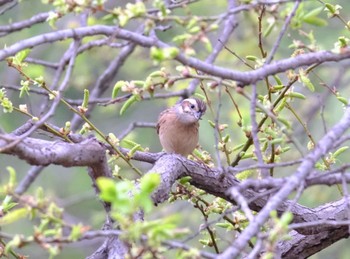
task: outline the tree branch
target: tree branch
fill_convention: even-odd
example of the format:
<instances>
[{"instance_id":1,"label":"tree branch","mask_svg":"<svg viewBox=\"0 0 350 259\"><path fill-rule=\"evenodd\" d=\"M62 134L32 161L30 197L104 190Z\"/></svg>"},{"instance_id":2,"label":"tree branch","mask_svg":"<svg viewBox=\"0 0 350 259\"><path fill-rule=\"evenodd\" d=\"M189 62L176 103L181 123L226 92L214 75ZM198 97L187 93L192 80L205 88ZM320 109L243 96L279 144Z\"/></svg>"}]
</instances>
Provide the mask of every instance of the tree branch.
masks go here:
<instances>
[{"instance_id":1,"label":"tree branch","mask_svg":"<svg viewBox=\"0 0 350 259\"><path fill-rule=\"evenodd\" d=\"M192 67L207 74L219 77L223 79L229 79L237 81L243 86L254 83L270 75L272 75L292 69L317 63L319 64L327 62L336 62L350 58L350 51L345 49L342 53L338 54L327 51L322 51L300 55L296 57L287 58L264 66L253 71L243 72L224 68L210 64L192 57L188 57L180 53L175 59L184 65ZM120 39L127 40L144 47L150 47L155 46L161 48L171 47L169 45L154 38L141 35L137 33L111 26L97 25L96 26L84 27L73 29L68 29L44 34L20 41L0 51L0 61L15 54L23 49L32 48L39 45L50 43L71 38L82 38L88 36L99 35L114 36Z\"/></svg>"}]
</instances>

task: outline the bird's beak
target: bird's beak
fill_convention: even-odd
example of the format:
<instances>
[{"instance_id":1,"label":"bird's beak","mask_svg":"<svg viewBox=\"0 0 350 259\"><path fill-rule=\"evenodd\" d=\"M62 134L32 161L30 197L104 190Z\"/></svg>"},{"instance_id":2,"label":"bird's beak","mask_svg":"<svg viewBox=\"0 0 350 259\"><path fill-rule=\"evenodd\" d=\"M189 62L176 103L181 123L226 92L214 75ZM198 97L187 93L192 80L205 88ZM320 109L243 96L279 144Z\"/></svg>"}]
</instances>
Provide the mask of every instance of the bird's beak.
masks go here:
<instances>
[{"instance_id":1,"label":"bird's beak","mask_svg":"<svg viewBox=\"0 0 350 259\"><path fill-rule=\"evenodd\" d=\"M196 119L197 117L197 120L200 120L202 116L202 112L198 111L200 112L196 112L195 115Z\"/></svg>"}]
</instances>

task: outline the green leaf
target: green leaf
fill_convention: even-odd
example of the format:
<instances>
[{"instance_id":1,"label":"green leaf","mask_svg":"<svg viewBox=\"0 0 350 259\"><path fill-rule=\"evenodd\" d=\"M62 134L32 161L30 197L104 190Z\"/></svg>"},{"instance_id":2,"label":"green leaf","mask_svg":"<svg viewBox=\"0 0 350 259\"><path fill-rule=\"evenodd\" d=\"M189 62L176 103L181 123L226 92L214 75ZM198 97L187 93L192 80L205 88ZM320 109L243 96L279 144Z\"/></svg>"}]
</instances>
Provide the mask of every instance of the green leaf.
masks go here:
<instances>
[{"instance_id":1,"label":"green leaf","mask_svg":"<svg viewBox=\"0 0 350 259\"><path fill-rule=\"evenodd\" d=\"M273 22L269 24L265 31L263 32L263 36L264 38L268 36L272 31L276 24L275 19Z\"/></svg>"},{"instance_id":2,"label":"green leaf","mask_svg":"<svg viewBox=\"0 0 350 259\"><path fill-rule=\"evenodd\" d=\"M323 9L327 11L327 16L330 18L335 17L333 16L339 15L340 12L339 12L342 7L343 6L337 5L339 4L334 5L327 3L325 5L325 9Z\"/></svg>"},{"instance_id":3,"label":"green leaf","mask_svg":"<svg viewBox=\"0 0 350 259\"><path fill-rule=\"evenodd\" d=\"M136 206L141 208L143 209L145 213L150 213L154 205L152 200L149 195L145 195L142 193L138 193L140 194L136 194L134 198Z\"/></svg>"},{"instance_id":4,"label":"green leaf","mask_svg":"<svg viewBox=\"0 0 350 259\"><path fill-rule=\"evenodd\" d=\"M132 156L134 155L136 151L141 151L145 150L140 146L142 145L138 144L136 145L128 152L128 156L130 157L134 157Z\"/></svg>"},{"instance_id":5,"label":"green leaf","mask_svg":"<svg viewBox=\"0 0 350 259\"><path fill-rule=\"evenodd\" d=\"M315 88L311 81L307 76L303 70L300 70L299 77L300 81L302 82L304 86L308 88L311 92L314 92L315 90Z\"/></svg>"},{"instance_id":6,"label":"green leaf","mask_svg":"<svg viewBox=\"0 0 350 259\"><path fill-rule=\"evenodd\" d=\"M58 19L61 16L58 13L54 12L50 11L52 12L49 12L49 15L47 19L46 20L49 24L50 27L54 29L56 29L56 23Z\"/></svg>"},{"instance_id":7,"label":"green leaf","mask_svg":"<svg viewBox=\"0 0 350 259\"><path fill-rule=\"evenodd\" d=\"M129 3L126 4L126 8L129 12L130 13L130 17L137 17L141 16L146 13L146 8L144 3L142 2L136 2L135 4Z\"/></svg>"},{"instance_id":8,"label":"green leaf","mask_svg":"<svg viewBox=\"0 0 350 259\"><path fill-rule=\"evenodd\" d=\"M6 255L10 253L12 249L12 248L17 247L19 247L22 242L21 239L20 235L15 235L12 240L9 241L6 245L4 251Z\"/></svg>"},{"instance_id":9,"label":"green leaf","mask_svg":"<svg viewBox=\"0 0 350 259\"><path fill-rule=\"evenodd\" d=\"M318 7L310 11L305 14L304 19L306 18L315 17L319 15L324 9L324 8L325 7L321 6L319 7Z\"/></svg>"},{"instance_id":10,"label":"green leaf","mask_svg":"<svg viewBox=\"0 0 350 259\"><path fill-rule=\"evenodd\" d=\"M140 189L142 194L150 195L157 187L160 183L160 175L156 173L147 173L141 178L140 183Z\"/></svg>"},{"instance_id":11,"label":"green leaf","mask_svg":"<svg viewBox=\"0 0 350 259\"><path fill-rule=\"evenodd\" d=\"M348 104L348 100L345 98L341 96L337 96L337 99L345 105L347 106Z\"/></svg>"},{"instance_id":12,"label":"green leaf","mask_svg":"<svg viewBox=\"0 0 350 259\"><path fill-rule=\"evenodd\" d=\"M151 46L150 52L151 58L156 61L159 62L169 59L174 59L179 53L179 49L175 47L162 48L152 47Z\"/></svg>"},{"instance_id":13,"label":"green leaf","mask_svg":"<svg viewBox=\"0 0 350 259\"><path fill-rule=\"evenodd\" d=\"M212 45L210 41L207 37L203 36L201 39L201 40L204 44L206 48L206 49L208 52L212 52Z\"/></svg>"},{"instance_id":14,"label":"green leaf","mask_svg":"<svg viewBox=\"0 0 350 259\"><path fill-rule=\"evenodd\" d=\"M122 146L130 149L134 149L136 146L136 150L134 151L138 150L143 151L145 150L141 147L141 145L129 139L123 139L122 142Z\"/></svg>"},{"instance_id":15,"label":"green leaf","mask_svg":"<svg viewBox=\"0 0 350 259\"><path fill-rule=\"evenodd\" d=\"M20 93L19 97L22 98L25 93L28 97L29 95L29 91L30 89L29 84L30 86L30 81L28 80L21 80L20 85L21 83Z\"/></svg>"},{"instance_id":16,"label":"green leaf","mask_svg":"<svg viewBox=\"0 0 350 259\"><path fill-rule=\"evenodd\" d=\"M10 178L9 179L9 187L12 189L15 185L16 187L17 181L16 176L16 172L14 168L10 166L7 166L6 168L9 173Z\"/></svg>"},{"instance_id":17,"label":"green leaf","mask_svg":"<svg viewBox=\"0 0 350 259\"><path fill-rule=\"evenodd\" d=\"M7 194L3 201L1 205L0 210L2 210L3 213L7 213L8 212L19 203L12 202L12 196L8 195Z\"/></svg>"},{"instance_id":18,"label":"green leaf","mask_svg":"<svg viewBox=\"0 0 350 259\"><path fill-rule=\"evenodd\" d=\"M112 179L104 177L99 177L98 179L97 177L96 183L100 191L100 198L105 201L110 202L116 201L115 200L117 196L116 183Z\"/></svg>"},{"instance_id":19,"label":"green leaf","mask_svg":"<svg viewBox=\"0 0 350 259\"><path fill-rule=\"evenodd\" d=\"M209 125L213 128L217 127L216 126L214 122L210 120L208 120Z\"/></svg>"},{"instance_id":20,"label":"green leaf","mask_svg":"<svg viewBox=\"0 0 350 259\"><path fill-rule=\"evenodd\" d=\"M282 123L289 129L291 128L291 126L290 122L286 119L283 118L279 116L279 117L276 119Z\"/></svg>"},{"instance_id":21,"label":"green leaf","mask_svg":"<svg viewBox=\"0 0 350 259\"><path fill-rule=\"evenodd\" d=\"M71 232L69 236L69 240L73 241L77 241L82 235L83 231L83 226L80 222L79 224L75 225L74 224L71 230Z\"/></svg>"},{"instance_id":22,"label":"green leaf","mask_svg":"<svg viewBox=\"0 0 350 259\"><path fill-rule=\"evenodd\" d=\"M15 222L21 219L26 217L29 213L29 211L25 208L20 208L11 211L0 218L0 226L2 226L10 224Z\"/></svg>"},{"instance_id":23,"label":"green leaf","mask_svg":"<svg viewBox=\"0 0 350 259\"><path fill-rule=\"evenodd\" d=\"M280 219L280 223L281 222L283 226L288 226L288 224L292 222L293 218L293 216L292 212L288 211L289 212L284 212L281 217Z\"/></svg>"},{"instance_id":24,"label":"green leaf","mask_svg":"<svg viewBox=\"0 0 350 259\"><path fill-rule=\"evenodd\" d=\"M345 147L342 147L337 150L333 153L333 157L336 158L337 157L348 149L350 148L347 146L343 146Z\"/></svg>"},{"instance_id":25,"label":"green leaf","mask_svg":"<svg viewBox=\"0 0 350 259\"><path fill-rule=\"evenodd\" d=\"M235 175L236 178L241 181L246 179L250 177L253 173L253 171L251 170L247 170L243 171Z\"/></svg>"},{"instance_id":26,"label":"green leaf","mask_svg":"<svg viewBox=\"0 0 350 259\"><path fill-rule=\"evenodd\" d=\"M119 91L125 84L126 86L126 82L124 81L118 81L114 86L112 93L112 97L113 99L117 97Z\"/></svg>"},{"instance_id":27,"label":"green leaf","mask_svg":"<svg viewBox=\"0 0 350 259\"><path fill-rule=\"evenodd\" d=\"M284 95L287 97L297 98L300 99L306 99L306 98L303 94L296 92L291 92Z\"/></svg>"},{"instance_id":28,"label":"green leaf","mask_svg":"<svg viewBox=\"0 0 350 259\"><path fill-rule=\"evenodd\" d=\"M123 115L128 108L134 103L137 102L138 98L138 96L136 95L134 95L130 97L123 105L120 111L120 115Z\"/></svg>"},{"instance_id":29,"label":"green leaf","mask_svg":"<svg viewBox=\"0 0 350 259\"><path fill-rule=\"evenodd\" d=\"M15 55L14 63L18 65L20 65L29 54L31 51L31 49L25 49L19 52Z\"/></svg>"},{"instance_id":30,"label":"green leaf","mask_svg":"<svg viewBox=\"0 0 350 259\"><path fill-rule=\"evenodd\" d=\"M246 59L252 61L256 61L259 59L257 57L252 55L248 55L247 57L246 55Z\"/></svg>"},{"instance_id":31,"label":"green leaf","mask_svg":"<svg viewBox=\"0 0 350 259\"><path fill-rule=\"evenodd\" d=\"M0 89L0 104L3 108L4 113L11 113L13 110L13 105L11 101L6 97L6 92L4 88Z\"/></svg>"},{"instance_id":32,"label":"green leaf","mask_svg":"<svg viewBox=\"0 0 350 259\"><path fill-rule=\"evenodd\" d=\"M313 16L307 18L303 18L303 21L309 24L317 26L323 27L328 25L328 22L325 20L324 19Z\"/></svg>"},{"instance_id":33,"label":"green leaf","mask_svg":"<svg viewBox=\"0 0 350 259\"><path fill-rule=\"evenodd\" d=\"M179 179L179 183L184 185L185 184L189 183L191 181L192 177L190 176L187 176L183 177Z\"/></svg>"},{"instance_id":34,"label":"green leaf","mask_svg":"<svg viewBox=\"0 0 350 259\"><path fill-rule=\"evenodd\" d=\"M232 224L227 222L223 222L221 223L216 223L215 225L222 228L227 229L228 229L232 228Z\"/></svg>"},{"instance_id":35,"label":"green leaf","mask_svg":"<svg viewBox=\"0 0 350 259\"><path fill-rule=\"evenodd\" d=\"M191 38L192 36L191 34L185 33L187 34L183 34L175 36L174 36L172 40L173 42L182 43Z\"/></svg>"},{"instance_id":36,"label":"green leaf","mask_svg":"<svg viewBox=\"0 0 350 259\"><path fill-rule=\"evenodd\" d=\"M83 100L82 107L87 109L88 108L89 96L89 91L88 89L84 89L84 96Z\"/></svg>"}]
</instances>

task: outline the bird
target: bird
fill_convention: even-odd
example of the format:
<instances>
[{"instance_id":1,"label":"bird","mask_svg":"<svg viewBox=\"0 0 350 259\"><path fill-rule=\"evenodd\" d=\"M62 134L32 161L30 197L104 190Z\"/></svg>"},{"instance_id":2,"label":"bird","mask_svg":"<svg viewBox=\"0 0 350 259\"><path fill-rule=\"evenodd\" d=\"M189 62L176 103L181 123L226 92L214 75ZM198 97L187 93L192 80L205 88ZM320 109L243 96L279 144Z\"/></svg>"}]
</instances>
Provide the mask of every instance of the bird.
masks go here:
<instances>
[{"instance_id":1,"label":"bird","mask_svg":"<svg viewBox=\"0 0 350 259\"><path fill-rule=\"evenodd\" d=\"M193 97L185 99L160 113L156 127L160 142L164 150L168 153L174 154L179 154L186 157L195 149L198 143L199 137L198 128L199 130L199 121L206 111L206 106L205 102L197 98Z\"/></svg>"}]
</instances>

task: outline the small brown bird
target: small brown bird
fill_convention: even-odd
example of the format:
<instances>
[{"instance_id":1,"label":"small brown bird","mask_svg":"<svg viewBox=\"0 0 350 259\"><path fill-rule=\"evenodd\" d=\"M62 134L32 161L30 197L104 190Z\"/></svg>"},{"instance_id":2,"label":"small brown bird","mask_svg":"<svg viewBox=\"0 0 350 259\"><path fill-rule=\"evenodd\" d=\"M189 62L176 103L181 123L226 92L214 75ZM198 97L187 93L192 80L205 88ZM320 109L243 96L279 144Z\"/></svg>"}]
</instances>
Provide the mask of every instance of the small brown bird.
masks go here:
<instances>
[{"instance_id":1,"label":"small brown bird","mask_svg":"<svg viewBox=\"0 0 350 259\"><path fill-rule=\"evenodd\" d=\"M206 110L206 104L201 100L197 98L188 98L168 109L167 109L160 114L157 125L157 132L159 135L160 142L162 146L167 153L173 153L180 154L185 157L190 154L194 150L198 143L198 136L199 120Z\"/></svg>"}]
</instances>

